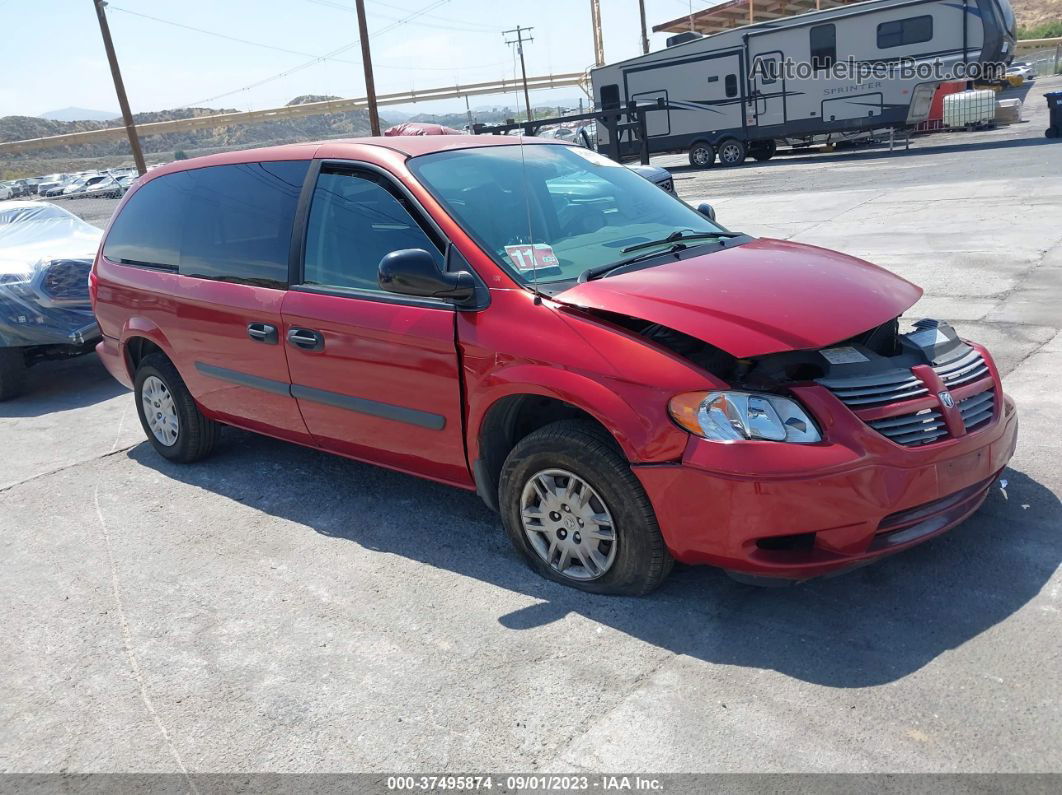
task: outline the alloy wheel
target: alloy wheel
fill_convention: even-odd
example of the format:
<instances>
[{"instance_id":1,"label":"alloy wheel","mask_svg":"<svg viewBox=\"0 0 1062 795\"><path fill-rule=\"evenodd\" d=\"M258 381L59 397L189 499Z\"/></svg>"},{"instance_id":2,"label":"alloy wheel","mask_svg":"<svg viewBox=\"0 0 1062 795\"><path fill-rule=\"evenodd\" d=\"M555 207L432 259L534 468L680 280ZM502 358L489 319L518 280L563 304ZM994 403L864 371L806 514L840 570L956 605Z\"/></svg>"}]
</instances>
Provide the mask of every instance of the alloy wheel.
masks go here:
<instances>
[{"instance_id":1,"label":"alloy wheel","mask_svg":"<svg viewBox=\"0 0 1062 795\"><path fill-rule=\"evenodd\" d=\"M153 375L144 380L141 391L141 400L145 419L155 439L168 448L176 443L179 432L179 422L175 403L172 394L161 379Z\"/></svg>"},{"instance_id":2,"label":"alloy wheel","mask_svg":"<svg viewBox=\"0 0 1062 795\"><path fill-rule=\"evenodd\" d=\"M720 160L728 164L737 163L741 158L743 153L740 145L734 142L730 142L722 146L719 153Z\"/></svg>"},{"instance_id":3,"label":"alloy wheel","mask_svg":"<svg viewBox=\"0 0 1062 795\"><path fill-rule=\"evenodd\" d=\"M585 581L598 579L608 572L615 560L617 548L617 536L611 513L598 493L585 481L576 475L563 469L546 469L535 474L525 483L520 502L521 520L524 532L532 548L554 571L569 579Z\"/></svg>"}]
</instances>

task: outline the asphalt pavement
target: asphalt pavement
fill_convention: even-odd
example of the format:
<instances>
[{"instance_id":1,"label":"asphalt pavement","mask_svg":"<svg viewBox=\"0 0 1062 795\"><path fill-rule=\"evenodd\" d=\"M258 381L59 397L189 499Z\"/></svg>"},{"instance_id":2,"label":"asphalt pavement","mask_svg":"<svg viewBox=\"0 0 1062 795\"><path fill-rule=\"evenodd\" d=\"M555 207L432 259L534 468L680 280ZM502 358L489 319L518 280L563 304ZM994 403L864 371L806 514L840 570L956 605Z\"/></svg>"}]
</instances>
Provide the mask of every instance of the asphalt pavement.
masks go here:
<instances>
[{"instance_id":1,"label":"asphalt pavement","mask_svg":"<svg viewBox=\"0 0 1062 795\"><path fill-rule=\"evenodd\" d=\"M774 591L738 585L714 569L679 567L660 591L641 599L594 597L542 581L516 557L493 516L475 495L251 434L229 430L216 457L185 468L163 461L144 440L131 395L109 378L94 357L36 368L29 394L0 406L0 523L5 575L1 580L0 771L624 771L1046 772L1062 770L1062 472L1059 468L1062 366L1062 142L1047 141L1044 89L1062 89L1062 79L1051 77L1030 90L1022 125L917 139L908 152L861 151L786 156L736 169L675 169L677 189L686 199L712 201L722 223L734 229L835 248L879 263L922 285L927 293L910 315L944 318L994 352L1022 418L1017 455L981 510L961 527L912 551L841 577Z\"/></svg>"}]
</instances>

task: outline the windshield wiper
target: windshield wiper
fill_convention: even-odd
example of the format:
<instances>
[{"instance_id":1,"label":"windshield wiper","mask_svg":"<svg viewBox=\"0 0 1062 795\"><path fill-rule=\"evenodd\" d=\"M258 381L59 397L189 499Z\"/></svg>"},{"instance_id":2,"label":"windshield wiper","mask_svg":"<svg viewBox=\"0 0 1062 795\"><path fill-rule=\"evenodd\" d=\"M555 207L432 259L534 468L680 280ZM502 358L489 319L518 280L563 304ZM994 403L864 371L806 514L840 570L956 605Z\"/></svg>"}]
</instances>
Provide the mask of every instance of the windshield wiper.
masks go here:
<instances>
[{"instance_id":1,"label":"windshield wiper","mask_svg":"<svg viewBox=\"0 0 1062 795\"><path fill-rule=\"evenodd\" d=\"M666 250L647 252L611 263L592 267L582 272L576 282L581 283L602 277L613 271L634 263L657 256L676 252L688 248L685 241L705 239L727 239L740 236L740 233L721 232L709 233L697 233L690 235L683 235L683 230L678 230L667 237L659 240L641 243L622 249L623 253L656 246L670 244Z\"/></svg>"},{"instance_id":2,"label":"windshield wiper","mask_svg":"<svg viewBox=\"0 0 1062 795\"><path fill-rule=\"evenodd\" d=\"M725 232L721 231L717 232L704 233L684 234L684 230L677 230L666 237L658 240L648 241L623 248L621 252L626 253L655 246L682 241L711 238L729 238L738 236L738 233Z\"/></svg>"}]
</instances>

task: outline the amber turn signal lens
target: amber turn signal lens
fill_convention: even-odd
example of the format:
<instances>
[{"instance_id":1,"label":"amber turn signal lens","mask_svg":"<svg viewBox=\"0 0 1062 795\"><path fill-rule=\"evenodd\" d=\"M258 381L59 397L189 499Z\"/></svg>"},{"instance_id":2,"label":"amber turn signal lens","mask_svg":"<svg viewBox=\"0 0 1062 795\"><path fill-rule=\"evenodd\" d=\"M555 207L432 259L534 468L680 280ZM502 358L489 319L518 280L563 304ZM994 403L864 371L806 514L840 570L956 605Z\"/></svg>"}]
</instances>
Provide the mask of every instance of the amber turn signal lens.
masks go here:
<instances>
[{"instance_id":1,"label":"amber turn signal lens","mask_svg":"<svg viewBox=\"0 0 1062 795\"><path fill-rule=\"evenodd\" d=\"M704 432L698 420L698 415L701 405L710 393L705 391L684 393L673 397L669 403L669 411L674 421L686 430L699 436L703 436Z\"/></svg>"}]
</instances>

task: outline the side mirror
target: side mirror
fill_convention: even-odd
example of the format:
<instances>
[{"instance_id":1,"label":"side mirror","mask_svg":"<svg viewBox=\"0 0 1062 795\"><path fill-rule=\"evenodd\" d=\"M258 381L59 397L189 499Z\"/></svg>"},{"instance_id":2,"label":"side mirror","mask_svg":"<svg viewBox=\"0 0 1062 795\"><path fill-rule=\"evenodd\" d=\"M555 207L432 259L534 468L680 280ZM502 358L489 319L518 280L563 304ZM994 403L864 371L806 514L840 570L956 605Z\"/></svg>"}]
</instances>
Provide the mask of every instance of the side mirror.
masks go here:
<instances>
[{"instance_id":1,"label":"side mirror","mask_svg":"<svg viewBox=\"0 0 1062 795\"><path fill-rule=\"evenodd\" d=\"M696 207L697 212L714 222L716 221L716 214L714 208L710 204L703 202Z\"/></svg>"},{"instance_id":2,"label":"side mirror","mask_svg":"<svg viewBox=\"0 0 1062 795\"><path fill-rule=\"evenodd\" d=\"M383 289L399 294L422 297L447 298L460 302L469 300L475 296L475 279L469 271L446 272L441 269L432 255L423 249L404 249L389 253L381 259L378 270L378 282Z\"/></svg>"}]
</instances>

